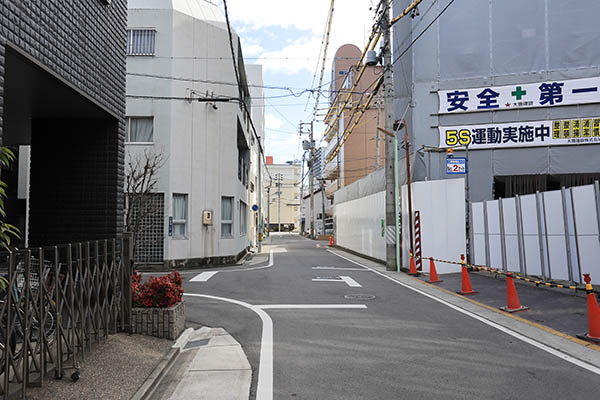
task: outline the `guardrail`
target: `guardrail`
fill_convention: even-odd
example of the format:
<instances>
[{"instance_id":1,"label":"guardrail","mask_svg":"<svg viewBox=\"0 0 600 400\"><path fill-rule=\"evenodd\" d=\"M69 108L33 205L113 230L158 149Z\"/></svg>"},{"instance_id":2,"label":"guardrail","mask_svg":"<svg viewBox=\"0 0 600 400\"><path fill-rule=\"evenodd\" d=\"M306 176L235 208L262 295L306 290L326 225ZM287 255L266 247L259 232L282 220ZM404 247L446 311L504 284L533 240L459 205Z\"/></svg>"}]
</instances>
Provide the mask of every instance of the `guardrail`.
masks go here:
<instances>
[{"instance_id":1,"label":"guardrail","mask_svg":"<svg viewBox=\"0 0 600 400\"><path fill-rule=\"evenodd\" d=\"M113 239L70 244L0 253L0 272L3 276L3 287L0 291L0 395L5 399L16 397L25 399L25 389L29 386L40 386L51 371L57 379L62 378L66 370L73 369L72 379L78 378L79 363L94 344L106 338L109 334L128 330L131 310L131 295L132 237L129 233Z\"/></svg>"}]
</instances>

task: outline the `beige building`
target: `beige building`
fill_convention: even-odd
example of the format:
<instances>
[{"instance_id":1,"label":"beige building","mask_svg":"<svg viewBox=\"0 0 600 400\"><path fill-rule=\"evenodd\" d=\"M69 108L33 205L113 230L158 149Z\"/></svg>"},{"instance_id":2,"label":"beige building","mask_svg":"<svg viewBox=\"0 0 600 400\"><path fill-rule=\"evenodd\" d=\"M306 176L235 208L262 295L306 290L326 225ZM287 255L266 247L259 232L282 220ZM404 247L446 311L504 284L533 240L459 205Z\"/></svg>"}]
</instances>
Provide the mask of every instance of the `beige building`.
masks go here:
<instances>
[{"instance_id":1,"label":"beige building","mask_svg":"<svg viewBox=\"0 0 600 400\"><path fill-rule=\"evenodd\" d=\"M338 49L333 60L331 89L336 95L332 97L327 114L324 121L328 129L325 139L328 144L325 151L326 164L322 176L329 181L326 190L327 197L332 198L335 191L360 179L378 169L383 167L385 158L385 143L383 135L377 131L378 118L381 118L381 126L383 126L382 112L378 114L377 97L375 97L360 120L358 118L370 95L375 88L377 80L381 77L381 68L374 66L367 66L361 77L360 72L362 66L357 69L356 65L361 56L361 50L354 45L346 44ZM358 80L357 86L348 103L344 105L346 98Z\"/></svg>"},{"instance_id":2,"label":"beige building","mask_svg":"<svg viewBox=\"0 0 600 400\"><path fill-rule=\"evenodd\" d=\"M271 177L271 181L268 174L263 180L265 185L265 193L267 193L267 203L265 209L268 225L271 232L278 231L280 226L282 231L298 231L298 220L300 201L300 193L299 186L301 170L299 164L272 164L272 157L267 157L267 169Z\"/></svg>"}]
</instances>

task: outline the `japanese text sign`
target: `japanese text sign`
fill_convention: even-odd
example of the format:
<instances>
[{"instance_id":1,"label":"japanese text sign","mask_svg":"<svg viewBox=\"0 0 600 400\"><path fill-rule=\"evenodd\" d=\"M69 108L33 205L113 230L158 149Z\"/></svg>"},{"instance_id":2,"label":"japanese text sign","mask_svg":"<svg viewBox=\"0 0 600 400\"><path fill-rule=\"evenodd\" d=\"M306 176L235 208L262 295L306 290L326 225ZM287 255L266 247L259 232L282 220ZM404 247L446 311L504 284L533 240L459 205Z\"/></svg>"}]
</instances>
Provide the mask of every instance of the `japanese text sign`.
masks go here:
<instances>
[{"instance_id":1,"label":"japanese text sign","mask_svg":"<svg viewBox=\"0 0 600 400\"><path fill-rule=\"evenodd\" d=\"M535 121L474 125L455 126L449 127L439 127L440 147L445 148L469 146L470 149L546 146L567 145L600 144L600 118L584 118L580 119L571 119L547 121Z\"/></svg>"},{"instance_id":2,"label":"japanese text sign","mask_svg":"<svg viewBox=\"0 0 600 400\"><path fill-rule=\"evenodd\" d=\"M467 171L467 159L464 157L448 157L446 161L447 161L447 167L446 174L465 174Z\"/></svg>"},{"instance_id":3,"label":"japanese text sign","mask_svg":"<svg viewBox=\"0 0 600 400\"><path fill-rule=\"evenodd\" d=\"M465 89L442 90L438 92L439 98L439 113L442 114L516 109L592 103L600 103L600 77L580 79L543 82L492 87Z\"/></svg>"}]
</instances>

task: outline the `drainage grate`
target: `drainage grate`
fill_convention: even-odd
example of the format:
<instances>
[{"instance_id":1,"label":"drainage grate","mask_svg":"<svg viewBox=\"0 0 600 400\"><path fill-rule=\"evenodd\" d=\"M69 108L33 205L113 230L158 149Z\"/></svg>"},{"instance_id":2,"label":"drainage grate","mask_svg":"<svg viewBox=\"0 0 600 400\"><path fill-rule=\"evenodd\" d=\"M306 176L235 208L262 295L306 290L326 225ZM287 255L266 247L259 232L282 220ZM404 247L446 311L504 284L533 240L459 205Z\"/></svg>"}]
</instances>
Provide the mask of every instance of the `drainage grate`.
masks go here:
<instances>
[{"instance_id":1,"label":"drainage grate","mask_svg":"<svg viewBox=\"0 0 600 400\"><path fill-rule=\"evenodd\" d=\"M344 298L350 300L371 300L376 298L376 296L375 295L359 294L351 294L349 295L344 295Z\"/></svg>"},{"instance_id":2,"label":"drainage grate","mask_svg":"<svg viewBox=\"0 0 600 400\"><path fill-rule=\"evenodd\" d=\"M184 348L185 350L193 348L195 348L207 345L209 343L210 339L200 339L202 340L190 341L184 346Z\"/></svg>"}]
</instances>

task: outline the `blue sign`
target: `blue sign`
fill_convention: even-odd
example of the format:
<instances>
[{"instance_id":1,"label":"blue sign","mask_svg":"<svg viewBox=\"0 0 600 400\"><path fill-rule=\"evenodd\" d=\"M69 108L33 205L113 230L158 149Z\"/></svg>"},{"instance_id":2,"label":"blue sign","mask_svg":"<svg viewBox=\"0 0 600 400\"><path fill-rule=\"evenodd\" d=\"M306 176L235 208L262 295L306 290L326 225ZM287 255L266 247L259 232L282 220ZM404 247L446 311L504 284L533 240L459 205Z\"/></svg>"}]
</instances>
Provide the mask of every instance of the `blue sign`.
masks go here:
<instances>
[{"instance_id":1,"label":"blue sign","mask_svg":"<svg viewBox=\"0 0 600 400\"><path fill-rule=\"evenodd\" d=\"M173 233L173 217L171 216L169 216L169 217L168 236L171 237L172 237Z\"/></svg>"},{"instance_id":2,"label":"blue sign","mask_svg":"<svg viewBox=\"0 0 600 400\"><path fill-rule=\"evenodd\" d=\"M253 212L254 211L257 211L258 209L258 207L255 203L252 207Z\"/></svg>"},{"instance_id":3,"label":"blue sign","mask_svg":"<svg viewBox=\"0 0 600 400\"><path fill-rule=\"evenodd\" d=\"M446 174L465 174L467 171L467 159L464 157L451 157L453 158L447 157L447 169Z\"/></svg>"}]
</instances>

